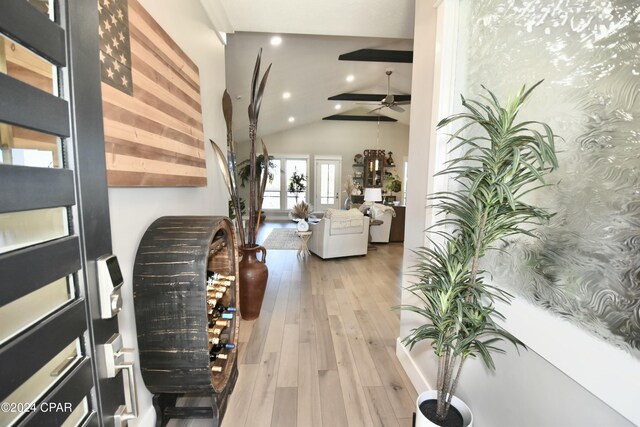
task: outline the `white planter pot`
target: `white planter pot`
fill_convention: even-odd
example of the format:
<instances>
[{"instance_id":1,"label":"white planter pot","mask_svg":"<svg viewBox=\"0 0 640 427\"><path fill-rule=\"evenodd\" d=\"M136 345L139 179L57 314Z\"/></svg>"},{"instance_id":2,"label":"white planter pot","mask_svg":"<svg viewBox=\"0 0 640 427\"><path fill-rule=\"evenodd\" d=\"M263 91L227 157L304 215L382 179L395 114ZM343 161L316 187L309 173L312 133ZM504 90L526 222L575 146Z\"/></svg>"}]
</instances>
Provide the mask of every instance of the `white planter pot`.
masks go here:
<instances>
[{"instance_id":1,"label":"white planter pot","mask_svg":"<svg viewBox=\"0 0 640 427\"><path fill-rule=\"evenodd\" d=\"M423 415L419 408L421 403L428 400L435 400L437 397L437 391L433 390L422 392L418 397L416 403L416 420L415 427L438 427L438 425L433 423ZM473 423L473 416L469 407L461 400L454 395L451 402L451 406L455 407L460 413L462 415L464 427L472 427Z\"/></svg>"}]
</instances>

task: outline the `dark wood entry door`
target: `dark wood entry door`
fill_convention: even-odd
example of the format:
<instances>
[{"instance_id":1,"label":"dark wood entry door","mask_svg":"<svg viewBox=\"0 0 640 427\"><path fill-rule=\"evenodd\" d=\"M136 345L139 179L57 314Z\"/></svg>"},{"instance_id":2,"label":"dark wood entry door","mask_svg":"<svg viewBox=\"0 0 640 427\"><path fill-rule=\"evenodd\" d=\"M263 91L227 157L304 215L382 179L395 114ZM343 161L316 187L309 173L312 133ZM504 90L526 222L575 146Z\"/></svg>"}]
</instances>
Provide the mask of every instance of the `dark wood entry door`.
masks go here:
<instances>
[{"instance_id":1,"label":"dark wood entry door","mask_svg":"<svg viewBox=\"0 0 640 427\"><path fill-rule=\"evenodd\" d=\"M117 317L101 320L98 301L96 259L111 252L111 244L103 135L98 54L98 14L95 0L9 0L0 3L0 425L36 426L114 425L114 415L124 403L123 374L107 379L98 348L118 332Z\"/></svg>"}]
</instances>

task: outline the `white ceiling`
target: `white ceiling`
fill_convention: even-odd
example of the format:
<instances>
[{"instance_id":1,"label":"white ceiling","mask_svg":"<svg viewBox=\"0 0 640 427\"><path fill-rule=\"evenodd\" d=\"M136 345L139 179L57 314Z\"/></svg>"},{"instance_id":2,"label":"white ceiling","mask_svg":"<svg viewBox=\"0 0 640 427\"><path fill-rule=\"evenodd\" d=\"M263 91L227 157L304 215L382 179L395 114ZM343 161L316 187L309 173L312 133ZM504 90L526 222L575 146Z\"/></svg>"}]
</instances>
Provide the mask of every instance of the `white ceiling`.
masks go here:
<instances>
[{"instance_id":1,"label":"white ceiling","mask_svg":"<svg viewBox=\"0 0 640 427\"><path fill-rule=\"evenodd\" d=\"M233 99L234 115L234 138L239 141L248 139L248 125L247 110L251 78L258 50L263 48L261 75L269 64L273 64L268 80L259 119L259 135L266 135L317 121L332 114L364 114L376 107L343 101L327 101L328 97L347 92L386 94L387 88L386 69L393 69L391 80L391 94L410 94L412 64L350 61L338 61L338 55L365 48L400 50L412 50L414 0L277 0L201 0L216 29L227 31L226 64L227 88ZM398 113L385 108L382 113L408 125L410 112L407 104L405 113ZM280 46L271 46L270 40L275 34L283 38ZM354 74L354 81L350 83L345 79L348 74ZM292 96L286 100L281 96L288 91ZM336 104L342 104L341 110L334 110ZM289 123L289 117L295 117L295 122Z\"/></svg>"},{"instance_id":2,"label":"white ceiling","mask_svg":"<svg viewBox=\"0 0 640 427\"><path fill-rule=\"evenodd\" d=\"M237 31L348 36L397 38L413 38L413 31L415 0L251 0L201 0L206 9L215 8L217 11L215 19L219 31L230 33Z\"/></svg>"}]
</instances>

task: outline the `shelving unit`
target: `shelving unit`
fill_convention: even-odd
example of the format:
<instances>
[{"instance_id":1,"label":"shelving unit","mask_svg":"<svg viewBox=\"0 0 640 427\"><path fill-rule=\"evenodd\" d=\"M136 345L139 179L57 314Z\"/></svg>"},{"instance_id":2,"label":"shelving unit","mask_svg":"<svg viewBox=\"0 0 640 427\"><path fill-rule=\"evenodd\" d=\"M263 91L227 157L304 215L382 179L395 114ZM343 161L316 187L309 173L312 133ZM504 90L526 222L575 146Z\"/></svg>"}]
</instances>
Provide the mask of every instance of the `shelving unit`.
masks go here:
<instances>
[{"instance_id":1,"label":"shelving unit","mask_svg":"<svg viewBox=\"0 0 640 427\"><path fill-rule=\"evenodd\" d=\"M354 183L358 183L362 186L363 186L364 180L364 164L360 163L354 163L352 166L353 171L352 178L354 182Z\"/></svg>"}]
</instances>

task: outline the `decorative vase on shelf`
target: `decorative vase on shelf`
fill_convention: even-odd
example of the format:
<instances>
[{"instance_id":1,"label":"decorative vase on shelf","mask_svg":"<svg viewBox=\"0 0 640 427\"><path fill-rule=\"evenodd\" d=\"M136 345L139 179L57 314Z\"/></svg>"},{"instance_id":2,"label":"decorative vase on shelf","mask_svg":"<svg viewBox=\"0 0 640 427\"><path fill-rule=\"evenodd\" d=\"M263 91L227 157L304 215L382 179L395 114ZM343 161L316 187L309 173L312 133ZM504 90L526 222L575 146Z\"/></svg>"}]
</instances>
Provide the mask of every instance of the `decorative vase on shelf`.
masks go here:
<instances>
[{"instance_id":1,"label":"decorative vase on shelf","mask_svg":"<svg viewBox=\"0 0 640 427\"><path fill-rule=\"evenodd\" d=\"M266 264L266 249L258 245L253 247L240 247L239 251L242 257L239 263L239 271L238 273L240 281L239 291L240 295L240 313L243 320L253 320L259 317L260 312L265 293L268 277L268 268ZM262 252L262 260L258 259L257 252Z\"/></svg>"}]
</instances>

